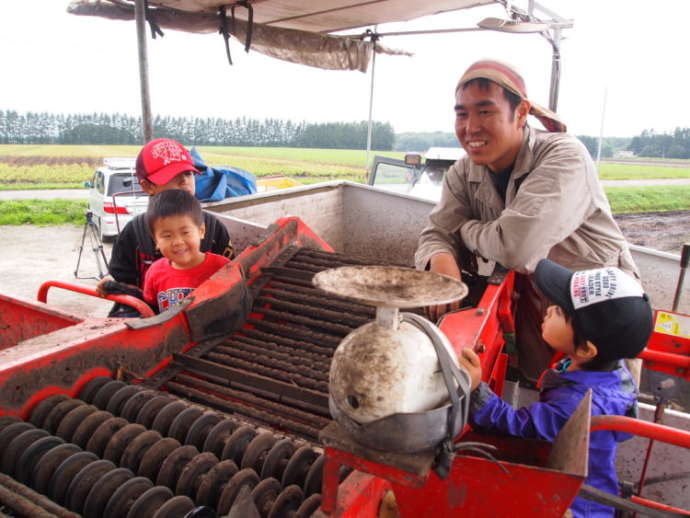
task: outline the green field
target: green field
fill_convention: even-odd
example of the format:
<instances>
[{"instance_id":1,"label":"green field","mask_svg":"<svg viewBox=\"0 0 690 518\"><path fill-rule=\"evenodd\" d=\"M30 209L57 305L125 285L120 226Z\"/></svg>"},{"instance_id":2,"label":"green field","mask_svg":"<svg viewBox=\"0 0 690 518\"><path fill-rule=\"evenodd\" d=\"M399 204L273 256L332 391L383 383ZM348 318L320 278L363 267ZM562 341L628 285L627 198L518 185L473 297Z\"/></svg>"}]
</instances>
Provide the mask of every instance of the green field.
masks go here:
<instances>
[{"instance_id":1,"label":"green field","mask_svg":"<svg viewBox=\"0 0 690 518\"><path fill-rule=\"evenodd\" d=\"M104 157L135 157L140 146L0 145L0 190L33 189L82 188ZM306 184L335 179L364 182L366 153L362 150L342 150L248 147L219 147L201 146L198 151L209 165L231 165L250 171L258 177L270 175L285 175ZM610 187L605 190L616 213L671 210L690 210L690 186L663 186L659 187ZM600 167L600 179L613 180L690 178L690 161L674 161L672 166L643 163L615 163L601 162ZM0 216L0 222L19 222L28 217L24 205L13 205ZM370 156L379 155L401 159L404 153L373 151ZM47 207L37 205L30 209L39 212L51 212ZM44 217L47 222L59 216L49 214ZM68 209L65 222L72 218Z\"/></svg>"}]
</instances>

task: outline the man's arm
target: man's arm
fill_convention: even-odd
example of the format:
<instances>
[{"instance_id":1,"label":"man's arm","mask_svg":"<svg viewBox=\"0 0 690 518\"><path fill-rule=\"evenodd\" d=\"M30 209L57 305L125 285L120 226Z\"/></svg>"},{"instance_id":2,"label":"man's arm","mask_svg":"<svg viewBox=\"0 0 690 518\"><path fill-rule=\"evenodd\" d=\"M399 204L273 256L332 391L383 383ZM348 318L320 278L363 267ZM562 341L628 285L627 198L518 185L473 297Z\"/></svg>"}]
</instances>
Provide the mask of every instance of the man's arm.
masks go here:
<instances>
[{"instance_id":1,"label":"man's arm","mask_svg":"<svg viewBox=\"0 0 690 518\"><path fill-rule=\"evenodd\" d=\"M130 221L117 237L113 245L110 260L108 265L108 269L111 277L115 280L122 283L137 287L137 282L138 274L136 261L137 245L132 225ZM107 276L100 280L95 289L102 296L106 295L105 285L111 278Z\"/></svg>"},{"instance_id":2,"label":"man's arm","mask_svg":"<svg viewBox=\"0 0 690 518\"><path fill-rule=\"evenodd\" d=\"M551 248L573 234L586 218L593 206L593 196L588 182L590 174L596 176L593 164L586 151L577 141L568 139L546 144L551 147L539 152L543 156L521 185L517 194L496 220L488 222L473 220L465 222L461 229L461 236L466 246L480 255L498 262L508 268L524 272L532 272L539 259L547 256Z\"/></svg>"},{"instance_id":3,"label":"man's arm","mask_svg":"<svg viewBox=\"0 0 690 518\"><path fill-rule=\"evenodd\" d=\"M444 253L451 255L457 267L461 268L459 257L459 249L463 246L458 231L462 225L472 217L472 209L469 202L462 173L464 167L463 162L459 160L449 169L444 177L441 198L429 215L429 224L422 230L415 255L415 263L418 270L425 270L431 267L431 259L434 255Z\"/></svg>"}]
</instances>

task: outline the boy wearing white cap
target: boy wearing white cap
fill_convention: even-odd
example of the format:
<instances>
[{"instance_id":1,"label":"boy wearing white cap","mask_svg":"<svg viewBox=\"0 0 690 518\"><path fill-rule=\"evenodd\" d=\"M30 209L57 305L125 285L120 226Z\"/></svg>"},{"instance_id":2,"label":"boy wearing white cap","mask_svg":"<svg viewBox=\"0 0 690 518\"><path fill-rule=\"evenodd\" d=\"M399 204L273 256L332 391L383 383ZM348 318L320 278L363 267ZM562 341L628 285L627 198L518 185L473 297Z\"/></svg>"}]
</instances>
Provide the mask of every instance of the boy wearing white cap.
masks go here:
<instances>
[{"instance_id":1,"label":"boy wearing white cap","mask_svg":"<svg viewBox=\"0 0 690 518\"><path fill-rule=\"evenodd\" d=\"M566 356L555 368L545 371L539 382L540 400L532 405L515 410L491 391L486 383L480 382L482 370L478 356L470 349L463 349L460 361L472 377L470 420L474 429L553 441L588 390L592 390L592 415L636 415L637 388L622 359L636 357L645 346L652 330L652 311L647 297L636 280L619 269L612 267L574 272L544 258L535 269L535 279L539 289L555 304L548 308L542 324L542 336L549 345ZM584 483L612 494L618 494L615 461L617 443L631 437L621 432L599 431L591 434L590 441L588 477ZM610 507L577 497L570 508L576 518L610 518L615 511Z\"/></svg>"}]
</instances>

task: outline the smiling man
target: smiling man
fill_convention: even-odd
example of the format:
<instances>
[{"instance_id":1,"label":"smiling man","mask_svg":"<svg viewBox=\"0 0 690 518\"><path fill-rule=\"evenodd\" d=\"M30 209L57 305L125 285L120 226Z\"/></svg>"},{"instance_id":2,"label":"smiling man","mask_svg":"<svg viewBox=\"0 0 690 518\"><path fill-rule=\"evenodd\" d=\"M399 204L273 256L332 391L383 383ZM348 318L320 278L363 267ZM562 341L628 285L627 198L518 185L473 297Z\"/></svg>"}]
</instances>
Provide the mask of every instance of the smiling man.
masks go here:
<instances>
[{"instance_id":1,"label":"smiling man","mask_svg":"<svg viewBox=\"0 0 690 518\"><path fill-rule=\"evenodd\" d=\"M540 322L547 302L536 288L531 275L540 259L548 258L575 271L613 265L637 277L637 271L625 240L611 214L610 206L599 181L597 171L586 149L576 138L565 133L565 126L555 114L529 101L523 79L515 69L503 62L483 60L471 65L459 80L455 94L456 136L468 155L452 165L445 176L441 200L430 214L428 226L423 230L415 258L417 267L460 278L462 269L470 270L472 254L517 271L516 289L520 294L516 315L518 351L520 368L527 377L535 379L549 363L551 351L541 338ZM436 319L446 312L458 308L458 303L427 308L430 318ZM528 114L534 115L548 131L534 130L527 125Z\"/></svg>"}]
</instances>

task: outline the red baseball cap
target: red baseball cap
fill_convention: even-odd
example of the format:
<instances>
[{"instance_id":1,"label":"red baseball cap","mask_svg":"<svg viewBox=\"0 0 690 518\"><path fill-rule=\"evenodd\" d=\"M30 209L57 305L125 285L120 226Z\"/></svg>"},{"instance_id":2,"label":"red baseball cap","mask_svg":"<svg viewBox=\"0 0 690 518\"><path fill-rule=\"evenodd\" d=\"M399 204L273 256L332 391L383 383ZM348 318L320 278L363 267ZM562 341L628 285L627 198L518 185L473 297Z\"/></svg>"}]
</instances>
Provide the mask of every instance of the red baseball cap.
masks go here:
<instances>
[{"instance_id":1,"label":"red baseball cap","mask_svg":"<svg viewBox=\"0 0 690 518\"><path fill-rule=\"evenodd\" d=\"M188 171L199 172L195 167L190 154L185 147L175 140L167 139L156 139L147 143L142 149L137 157L136 166L136 172L137 176L140 180L144 179L158 185L162 185L166 184L179 174Z\"/></svg>"}]
</instances>

